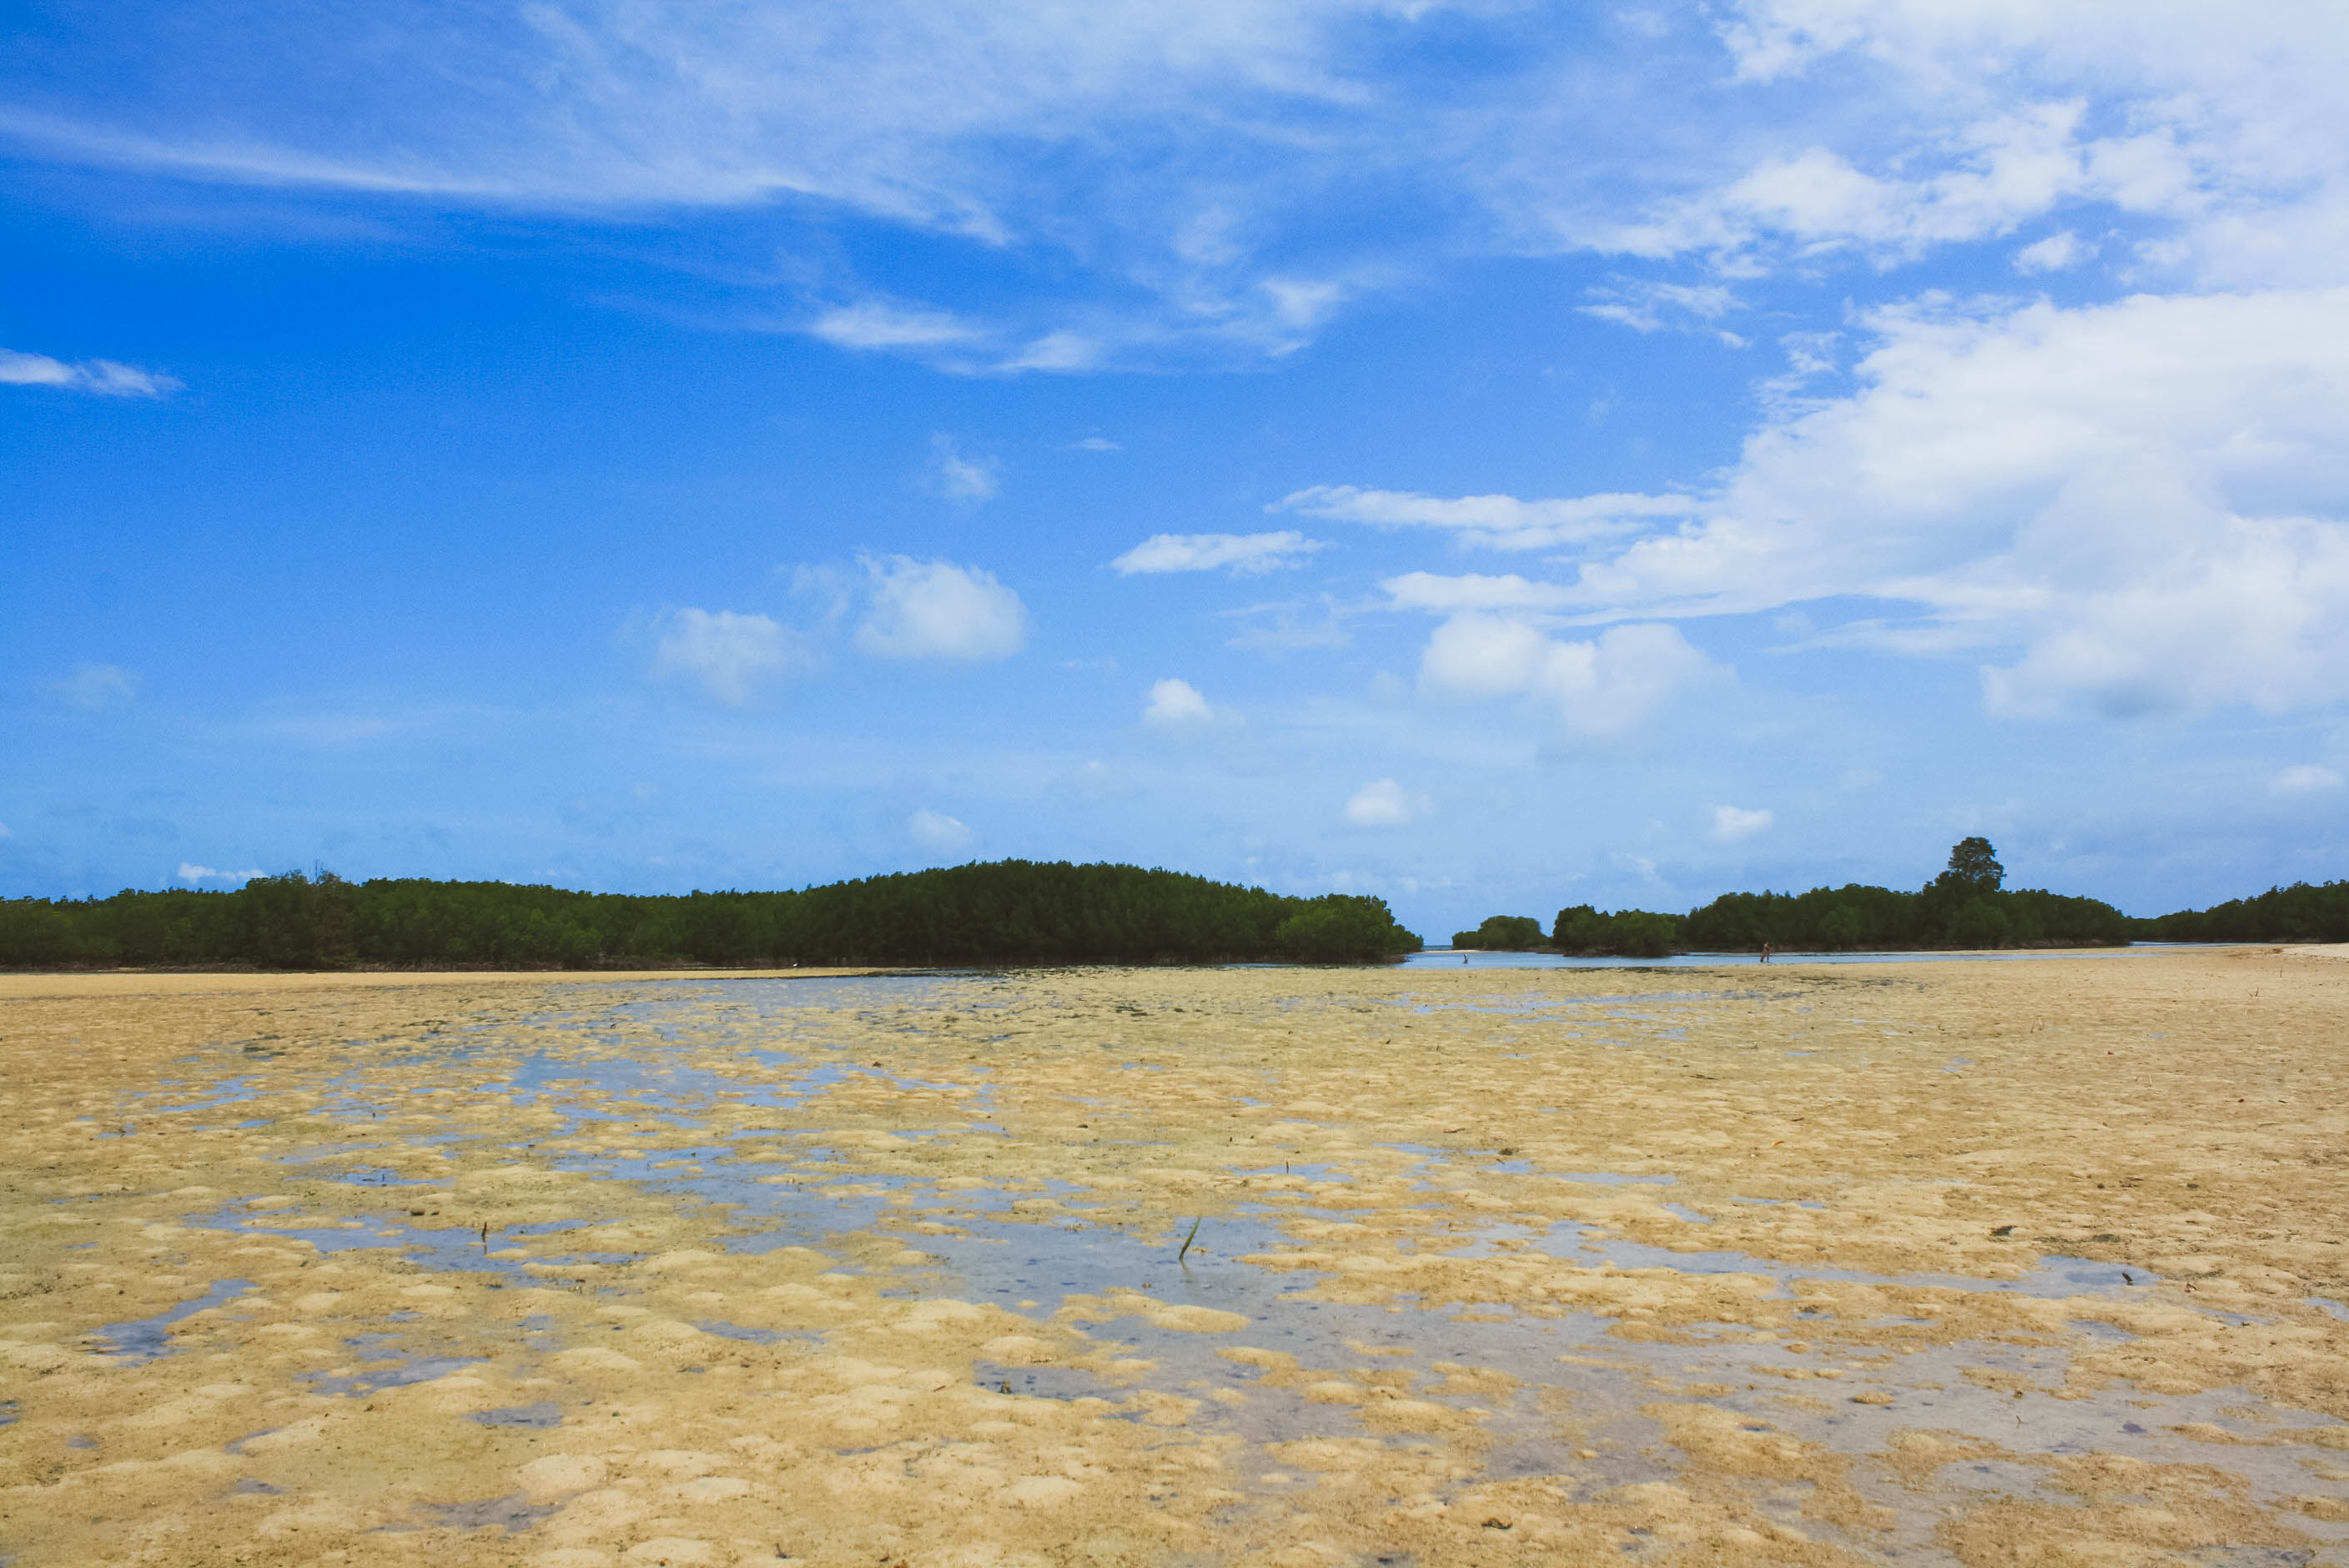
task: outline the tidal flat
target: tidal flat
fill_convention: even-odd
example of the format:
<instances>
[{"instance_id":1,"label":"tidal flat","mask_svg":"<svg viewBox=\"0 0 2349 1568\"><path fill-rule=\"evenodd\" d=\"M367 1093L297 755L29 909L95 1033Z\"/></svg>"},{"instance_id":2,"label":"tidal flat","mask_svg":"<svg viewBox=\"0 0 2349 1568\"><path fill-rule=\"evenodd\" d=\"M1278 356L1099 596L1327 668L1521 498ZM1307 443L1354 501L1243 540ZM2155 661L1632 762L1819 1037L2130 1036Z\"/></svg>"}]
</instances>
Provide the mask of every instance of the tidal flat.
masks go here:
<instances>
[{"instance_id":1,"label":"tidal flat","mask_svg":"<svg viewBox=\"0 0 2349 1568\"><path fill-rule=\"evenodd\" d=\"M2264 947L2046 962L1598 970L1145 969L834 977L0 976L0 1556L14 1564L941 1564L1966 1563L2349 1564L2349 960Z\"/></svg>"}]
</instances>

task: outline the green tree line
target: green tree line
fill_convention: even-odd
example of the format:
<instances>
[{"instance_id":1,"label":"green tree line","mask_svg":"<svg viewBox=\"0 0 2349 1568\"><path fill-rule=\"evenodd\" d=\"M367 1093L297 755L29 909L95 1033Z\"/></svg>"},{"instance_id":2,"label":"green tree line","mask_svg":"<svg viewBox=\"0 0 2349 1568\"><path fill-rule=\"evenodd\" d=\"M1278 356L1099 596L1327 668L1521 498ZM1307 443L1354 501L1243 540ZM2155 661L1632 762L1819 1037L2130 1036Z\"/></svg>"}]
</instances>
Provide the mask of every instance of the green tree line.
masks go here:
<instances>
[{"instance_id":1,"label":"green tree line","mask_svg":"<svg viewBox=\"0 0 2349 1568\"><path fill-rule=\"evenodd\" d=\"M2135 934L2141 939L2177 942L2349 942L2349 882L2330 882L2320 884L2299 882L2199 911L2188 910L2134 922Z\"/></svg>"},{"instance_id":2,"label":"green tree line","mask_svg":"<svg viewBox=\"0 0 2349 1568\"><path fill-rule=\"evenodd\" d=\"M502 882L387 879L353 882L324 872L257 878L234 892L127 891L101 900L0 900L0 966L251 965L272 968L503 966L621 967L673 965L1147 964L1266 960L1350 963L1387 960L1421 947L1379 898L1338 894L1305 899L1130 865L1008 861L862 879L796 891L697 892L680 896L605 894Z\"/></svg>"},{"instance_id":3,"label":"green tree line","mask_svg":"<svg viewBox=\"0 0 2349 1568\"><path fill-rule=\"evenodd\" d=\"M1547 947L1573 954L1658 957L1678 951L1757 952L1765 945L1795 951L1969 949L2033 945L2108 945L2155 934L2144 928L2163 923L2131 920L2112 905L2090 898L2003 887L2004 871L1988 840L1970 836L1952 848L1948 867L1916 892L1857 883L1793 894L1728 892L1684 914L1631 909L1605 913L1585 903L1559 910L1545 943L1537 923L1525 916L1494 916L1474 932L1455 933L1454 946L1491 948ZM2333 900L2336 921L2349 916L2349 895ZM2163 917L2178 923L2199 916Z\"/></svg>"}]
</instances>

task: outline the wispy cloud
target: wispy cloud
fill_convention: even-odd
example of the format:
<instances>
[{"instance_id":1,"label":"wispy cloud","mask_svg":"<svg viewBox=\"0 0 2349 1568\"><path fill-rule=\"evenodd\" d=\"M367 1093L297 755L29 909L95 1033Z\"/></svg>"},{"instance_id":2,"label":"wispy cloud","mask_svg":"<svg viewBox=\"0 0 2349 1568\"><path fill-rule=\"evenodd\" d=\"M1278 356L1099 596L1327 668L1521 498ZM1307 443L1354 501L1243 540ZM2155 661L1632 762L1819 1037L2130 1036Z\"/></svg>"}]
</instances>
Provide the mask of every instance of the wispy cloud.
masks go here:
<instances>
[{"instance_id":1,"label":"wispy cloud","mask_svg":"<svg viewBox=\"0 0 2349 1568\"><path fill-rule=\"evenodd\" d=\"M1469 573L1452 575L1416 572L1384 580L1381 584L1395 607L1447 614L1473 610L1542 611L1557 609L1577 602L1575 593L1568 585L1530 580L1521 575Z\"/></svg>"},{"instance_id":2,"label":"wispy cloud","mask_svg":"<svg viewBox=\"0 0 2349 1568\"><path fill-rule=\"evenodd\" d=\"M932 849L951 851L965 848L974 841L975 835L966 824L953 816L923 807L913 812L908 820L907 830L916 841Z\"/></svg>"},{"instance_id":3,"label":"wispy cloud","mask_svg":"<svg viewBox=\"0 0 2349 1568\"><path fill-rule=\"evenodd\" d=\"M1253 534L1156 534L1129 550L1109 563L1122 575L1185 573L1226 570L1235 576L1262 573L1296 564L1327 545L1291 530Z\"/></svg>"},{"instance_id":4,"label":"wispy cloud","mask_svg":"<svg viewBox=\"0 0 2349 1568\"><path fill-rule=\"evenodd\" d=\"M1594 303L1577 307L1578 313L1623 325L1644 335L1672 327L1709 326L1739 305L1730 288L1719 284L1681 284L1651 280L1619 279L1610 284L1591 290ZM1743 346L1743 339L1712 329L1735 346Z\"/></svg>"},{"instance_id":5,"label":"wispy cloud","mask_svg":"<svg viewBox=\"0 0 2349 1568\"><path fill-rule=\"evenodd\" d=\"M69 706L90 713L128 706L136 699L140 682L138 673L117 665L106 664L85 664L77 666L66 676L53 684L51 689L59 699Z\"/></svg>"},{"instance_id":6,"label":"wispy cloud","mask_svg":"<svg viewBox=\"0 0 2349 1568\"><path fill-rule=\"evenodd\" d=\"M1586 542L1638 531L1657 520L1691 515L1698 505L1689 497L1628 493L1601 494L1565 500L1522 500L1501 493L1445 499L1413 492L1338 485L1313 487L1290 493L1270 508L1386 528L1423 527L1451 531L1467 543L1506 550L1533 550Z\"/></svg>"},{"instance_id":7,"label":"wispy cloud","mask_svg":"<svg viewBox=\"0 0 2349 1568\"><path fill-rule=\"evenodd\" d=\"M237 871L220 870L183 861L178 868L177 874L179 880L190 882L216 882L239 884L268 874L258 868Z\"/></svg>"},{"instance_id":8,"label":"wispy cloud","mask_svg":"<svg viewBox=\"0 0 2349 1568\"><path fill-rule=\"evenodd\" d=\"M859 349L923 349L968 346L984 342L988 331L947 311L870 300L825 309L814 316L806 328L810 335L840 346Z\"/></svg>"},{"instance_id":9,"label":"wispy cloud","mask_svg":"<svg viewBox=\"0 0 2349 1568\"><path fill-rule=\"evenodd\" d=\"M2284 769L2275 776L2271 787L2277 793L2286 795L2309 795L2325 793L2341 789L2344 783L2344 776L2334 769L2318 765L2299 765Z\"/></svg>"},{"instance_id":10,"label":"wispy cloud","mask_svg":"<svg viewBox=\"0 0 2349 1568\"><path fill-rule=\"evenodd\" d=\"M159 398L181 388L182 383L168 376L108 359L67 363L47 356L0 348L0 385L49 387L105 397Z\"/></svg>"},{"instance_id":11,"label":"wispy cloud","mask_svg":"<svg viewBox=\"0 0 2349 1568\"><path fill-rule=\"evenodd\" d=\"M2349 135L2338 84L2349 50L2329 0L2282 0L2261 7L1964 6L1735 0L1708 33L1639 8L1594 18L1592 29L1528 29L1514 8L1338 0L1188 9L1142 0L1073 8L1036 0L964 7L877 0L853 25L805 0L736 8L668 0L568 0L568 4L388 15L357 33L314 7L231 7L192 40L170 5L118 6L108 29L42 35L44 110L0 110L0 133L28 155L286 188L396 193L514 213L815 205L965 242L993 260L1030 254L1052 300L1003 322L849 287L804 315L804 329L843 346L1040 369L1110 365L1137 345L1215 341L1257 356L1289 352L1351 304L1448 255L1589 251L1698 261L1725 278L1853 253L1872 263L1978 242L2091 206L2168 227L2175 263L2218 285L2304 284L2333 276L2349 191L2333 152ZM1632 326L1719 314L1712 284L1630 280L1586 309Z\"/></svg>"},{"instance_id":12,"label":"wispy cloud","mask_svg":"<svg viewBox=\"0 0 2349 1568\"><path fill-rule=\"evenodd\" d=\"M1000 490L1000 464L991 457L966 457L951 437L939 432L932 436L929 482L936 493L951 501L965 504L977 504L995 498Z\"/></svg>"}]
</instances>

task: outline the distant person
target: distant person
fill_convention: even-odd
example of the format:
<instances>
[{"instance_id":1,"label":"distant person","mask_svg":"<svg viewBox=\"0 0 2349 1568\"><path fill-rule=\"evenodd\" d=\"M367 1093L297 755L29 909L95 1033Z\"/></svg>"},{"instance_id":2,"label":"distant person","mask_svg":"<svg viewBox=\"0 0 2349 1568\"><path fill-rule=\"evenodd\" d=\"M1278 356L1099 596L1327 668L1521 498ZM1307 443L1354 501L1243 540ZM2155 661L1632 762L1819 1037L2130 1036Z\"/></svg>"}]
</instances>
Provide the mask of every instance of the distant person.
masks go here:
<instances>
[{"instance_id":1,"label":"distant person","mask_svg":"<svg viewBox=\"0 0 2349 1568\"><path fill-rule=\"evenodd\" d=\"M1774 950L1773 944L1765 942L1761 949L1760 963L1765 965L1771 962Z\"/></svg>"},{"instance_id":2,"label":"distant person","mask_svg":"<svg viewBox=\"0 0 2349 1568\"><path fill-rule=\"evenodd\" d=\"M1461 956L1464 966L1468 965L1470 961L1468 955L1464 953Z\"/></svg>"}]
</instances>

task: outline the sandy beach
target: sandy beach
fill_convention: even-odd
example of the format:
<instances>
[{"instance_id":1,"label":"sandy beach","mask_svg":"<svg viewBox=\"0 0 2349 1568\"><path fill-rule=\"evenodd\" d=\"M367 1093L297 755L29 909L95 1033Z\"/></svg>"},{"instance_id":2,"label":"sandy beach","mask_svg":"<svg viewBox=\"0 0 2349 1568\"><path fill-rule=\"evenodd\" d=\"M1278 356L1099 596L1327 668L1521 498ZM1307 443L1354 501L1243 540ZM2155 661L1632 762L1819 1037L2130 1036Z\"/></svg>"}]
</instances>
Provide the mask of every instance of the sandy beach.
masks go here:
<instances>
[{"instance_id":1,"label":"sandy beach","mask_svg":"<svg viewBox=\"0 0 2349 1568\"><path fill-rule=\"evenodd\" d=\"M2253 948L2012 962L1660 970L1112 970L957 976L0 976L0 1557L15 1563L1056 1564L1958 1563L2349 1563L2349 973L2340 952Z\"/></svg>"}]
</instances>

